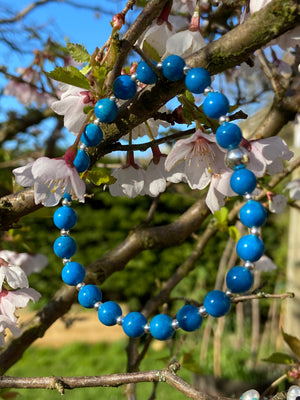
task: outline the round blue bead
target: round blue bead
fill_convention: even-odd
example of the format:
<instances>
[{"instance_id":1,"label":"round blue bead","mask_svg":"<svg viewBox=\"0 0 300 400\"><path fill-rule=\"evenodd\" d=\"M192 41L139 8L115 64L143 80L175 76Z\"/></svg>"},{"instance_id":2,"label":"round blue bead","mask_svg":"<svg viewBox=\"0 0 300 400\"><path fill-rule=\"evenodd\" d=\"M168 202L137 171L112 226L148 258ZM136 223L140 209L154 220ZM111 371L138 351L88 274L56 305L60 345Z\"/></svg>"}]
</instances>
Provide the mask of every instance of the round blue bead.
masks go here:
<instances>
[{"instance_id":1,"label":"round blue bead","mask_svg":"<svg viewBox=\"0 0 300 400\"><path fill-rule=\"evenodd\" d=\"M174 330L172 326L172 318L169 316L165 314L159 314L155 316L154 316L150 323L150 332L153 337L158 340L166 340L170 338L173 334Z\"/></svg>"},{"instance_id":2,"label":"round blue bead","mask_svg":"<svg viewBox=\"0 0 300 400\"><path fill-rule=\"evenodd\" d=\"M227 114L229 110L229 102L226 96L221 93L217 92L211 92L209 93L208 93L203 103L203 110L207 117L211 118L216 119Z\"/></svg>"},{"instance_id":3,"label":"round blue bead","mask_svg":"<svg viewBox=\"0 0 300 400\"><path fill-rule=\"evenodd\" d=\"M178 310L176 317L177 320L180 328L186 331L193 331L197 329L201 326L202 322L202 317L199 312L199 310L196 306L192 305L186 305L184 306Z\"/></svg>"},{"instance_id":4,"label":"round blue bead","mask_svg":"<svg viewBox=\"0 0 300 400\"><path fill-rule=\"evenodd\" d=\"M81 305L86 308L93 308L95 303L101 301L102 298L102 294L100 290L97 286L89 284L82 287L81 288L78 294L78 300Z\"/></svg>"},{"instance_id":5,"label":"round blue bead","mask_svg":"<svg viewBox=\"0 0 300 400\"><path fill-rule=\"evenodd\" d=\"M200 94L203 93L205 88L211 85L211 77L209 73L206 69L198 67L190 70L188 72L185 78L185 85L187 89L191 92L196 94Z\"/></svg>"},{"instance_id":6,"label":"round blue bead","mask_svg":"<svg viewBox=\"0 0 300 400\"><path fill-rule=\"evenodd\" d=\"M116 118L118 113L118 108L115 102L114 101L107 98L103 98L98 101L95 106L94 112L96 116L100 121L100 122L109 123L113 122Z\"/></svg>"},{"instance_id":7,"label":"round blue bead","mask_svg":"<svg viewBox=\"0 0 300 400\"><path fill-rule=\"evenodd\" d=\"M113 92L116 97L123 100L127 100L133 98L136 93L136 84L131 78L129 75L119 75L121 76L117 77L113 84Z\"/></svg>"},{"instance_id":8,"label":"round blue bead","mask_svg":"<svg viewBox=\"0 0 300 400\"><path fill-rule=\"evenodd\" d=\"M62 229L68 230L75 226L75 225L77 221L77 215L75 211L70 207L66 205L64 205L56 210L53 216L53 221L55 225L57 228Z\"/></svg>"},{"instance_id":9,"label":"round blue bead","mask_svg":"<svg viewBox=\"0 0 300 400\"><path fill-rule=\"evenodd\" d=\"M143 335L144 331L144 326L146 325L147 321L147 320L144 315L138 312L131 312L125 316L123 320L122 325L124 331L127 336L135 338L140 336Z\"/></svg>"},{"instance_id":10,"label":"round blue bead","mask_svg":"<svg viewBox=\"0 0 300 400\"><path fill-rule=\"evenodd\" d=\"M58 257L63 258L68 258L72 257L75 253L77 248L75 240L72 237L68 236L60 236L60 237L56 239L53 245L54 252Z\"/></svg>"},{"instance_id":11,"label":"round blue bead","mask_svg":"<svg viewBox=\"0 0 300 400\"><path fill-rule=\"evenodd\" d=\"M239 240L236 248L238 256L245 261L255 262L255 261L259 260L264 253L264 245L262 240L255 235L250 234L242 237Z\"/></svg>"},{"instance_id":12,"label":"round blue bead","mask_svg":"<svg viewBox=\"0 0 300 400\"><path fill-rule=\"evenodd\" d=\"M238 166L234 168L234 171L230 179L230 184L233 191L240 195L244 195L248 193L250 193L255 189L257 181L254 173L251 171L245 168L244 165L238 165Z\"/></svg>"},{"instance_id":13,"label":"round blue bead","mask_svg":"<svg viewBox=\"0 0 300 400\"><path fill-rule=\"evenodd\" d=\"M227 286L232 292L233 293L242 293L247 291L252 287L253 283L253 276L250 270L247 268L240 266L235 266L228 271L226 278L226 282Z\"/></svg>"},{"instance_id":14,"label":"round blue bead","mask_svg":"<svg viewBox=\"0 0 300 400\"><path fill-rule=\"evenodd\" d=\"M62 270L61 274L63 282L71 286L75 286L79 283L83 282L83 281L85 277L85 270L84 268L80 263L76 262L68 262L64 267Z\"/></svg>"},{"instance_id":15,"label":"round blue bead","mask_svg":"<svg viewBox=\"0 0 300 400\"><path fill-rule=\"evenodd\" d=\"M265 208L262 204L257 201L253 200L249 200L240 210L239 215L241 222L246 226L250 228L255 227L259 227L263 225L266 220L267 216L267 212Z\"/></svg>"},{"instance_id":16,"label":"round blue bead","mask_svg":"<svg viewBox=\"0 0 300 400\"><path fill-rule=\"evenodd\" d=\"M138 64L136 72L137 79L141 82L145 84L153 84L157 82L158 78L156 74L155 73L145 61L142 61ZM158 64L154 61L152 61L154 65Z\"/></svg>"},{"instance_id":17,"label":"round blue bead","mask_svg":"<svg viewBox=\"0 0 300 400\"><path fill-rule=\"evenodd\" d=\"M218 144L222 147L228 149L238 147L238 146L242 139L242 133L238 125L232 123L226 122L219 126L216 132L216 139Z\"/></svg>"},{"instance_id":18,"label":"round blue bead","mask_svg":"<svg viewBox=\"0 0 300 400\"><path fill-rule=\"evenodd\" d=\"M184 76L184 71L185 63L184 59L179 56L175 55L171 55L162 61L162 73L165 78L171 81L177 81L183 78Z\"/></svg>"},{"instance_id":19,"label":"round blue bead","mask_svg":"<svg viewBox=\"0 0 300 400\"><path fill-rule=\"evenodd\" d=\"M90 147L97 146L103 139L103 133L100 127L95 124L87 124L81 136L81 142Z\"/></svg>"},{"instance_id":20,"label":"round blue bead","mask_svg":"<svg viewBox=\"0 0 300 400\"><path fill-rule=\"evenodd\" d=\"M76 157L74 161L74 165L77 170L79 173L83 172L89 167L90 163L90 159L87 153L83 150L79 149L77 152L77 153Z\"/></svg>"},{"instance_id":21,"label":"round blue bead","mask_svg":"<svg viewBox=\"0 0 300 400\"><path fill-rule=\"evenodd\" d=\"M223 316L229 312L231 304L230 299L223 291L218 290L214 290L210 292L205 296L203 305L204 305L206 312L210 315L214 317L219 317Z\"/></svg>"},{"instance_id":22,"label":"round blue bead","mask_svg":"<svg viewBox=\"0 0 300 400\"><path fill-rule=\"evenodd\" d=\"M115 302L111 301L107 301L107 302L102 303L100 307L98 309L98 317L101 323L107 326L112 326L116 324L117 322L117 318L122 315L122 311L120 306Z\"/></svg>"}]
</instances>

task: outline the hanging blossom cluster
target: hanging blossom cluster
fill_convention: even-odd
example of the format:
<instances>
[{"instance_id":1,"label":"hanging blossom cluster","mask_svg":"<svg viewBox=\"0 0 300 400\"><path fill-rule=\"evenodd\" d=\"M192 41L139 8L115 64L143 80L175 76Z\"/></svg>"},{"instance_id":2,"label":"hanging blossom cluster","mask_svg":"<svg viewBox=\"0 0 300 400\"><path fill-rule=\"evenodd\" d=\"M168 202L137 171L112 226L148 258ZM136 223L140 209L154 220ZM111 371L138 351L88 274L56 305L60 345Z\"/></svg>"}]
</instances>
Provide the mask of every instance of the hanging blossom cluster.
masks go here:
<instances>
[{"instance_id":1,"label":"hanging blossom cluster","mask_svg":"<svg viewBox=\"0 0 300 400\"><path fill-rule=\"evenodd\" d=\"M7 330L8 328L14 336L18 336L20 334L20 330L17 324L18 318L16 315L16 310L27 306L30 300L37 302L41 296L35 289L29 287L29 285L26 273L29 273L39 271L47 265L47 259L41 255L32 256L25 253L19 253L4 250L0 252L0 347L4 347ZM26 264L26 271L21 266Z\"/></svg>"}]
</instances>

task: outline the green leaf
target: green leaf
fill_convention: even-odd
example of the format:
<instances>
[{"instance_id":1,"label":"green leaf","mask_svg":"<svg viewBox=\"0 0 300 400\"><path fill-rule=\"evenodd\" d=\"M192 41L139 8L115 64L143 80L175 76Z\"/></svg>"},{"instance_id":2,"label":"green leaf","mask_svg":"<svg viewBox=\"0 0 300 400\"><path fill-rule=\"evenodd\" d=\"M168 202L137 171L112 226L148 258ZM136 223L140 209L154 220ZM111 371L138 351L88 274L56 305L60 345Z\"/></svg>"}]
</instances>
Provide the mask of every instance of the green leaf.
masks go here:
<instances>
[{"instance_id":1,"label":"green leaf","mask_svg":"<svg viewBox=\"0 0 300 400\"><path fill-rule=\"evenodd\" d=\"M203 371L197 362L194 360L193 355L190 351L189 353L184 353L183 356L181 363L181 366L186 369L192 372L200 374L203 374Z\"/></svg>"},{"instance_id":2,"label":"green leaf","mask_svg":"<svg viewBox=\"0 0 300 400\"><path fill-rule=\"evenodd\" d=\"M240 234L238 230L235 226L229 226L228 229L229 234L232 239L236 242L239 240L240 236Z\"/></svg>"},{"instance_id":3,"label":"green leaf","mask_svg":"<svg viewBox=\"0 0 300 400\"><path fill-rule=\"evenodd\" d=\"M300 340L297 338L286 333L282 330L283 337L285 341L296 356L300 361Z\"/></svg>"},{"instance_id":4,"label":"green leaf","mask_svg":"<svg viewBox=\"0 0 300 400\"><path fill-rule=\"evenodd\" d=\"M76 68L72 66L69 66L65 67L57 67L52 71L46 74L50 77L55 80L62 82L81 88L89 90L90 88L90 81Z\"/></svg>"},{"instance_id":5,"label":"green leaf","mask_svg":"<svg viewBox=\"0 0 300 400\"><path fill-rule=\"evenodd\" d=\"M226 207L222 207L219 211L215 211L214 216L217 221L218 222L222 224L227 221L228 213L228 209Z\"/></svg>"},{"instance_id":6,"label":"green leaf","mask_svg":"<svg viewBox=\"0 0 300 400\"><path fill-rule=\"evenodd\" d=\"M186 90L185 93L185 95L186 99L192 103L196 102L195 101L195 99L193 95L190 91Z\"/></svg>"},{"instance_id":7,"label":"green leaf","mask_svg":"<svg viewBox=\"0 0 300 400\"><path fill-rule=\"evenodd\" d=\"M80 63L89 62L90 62L90 56L88 52L84 46L80 44L76 44L68 42L67 44L67 48L70 54L75 61Z\"/></svg>"},{"instance_id":8,"label":"green leaf","mask_svg":"<svg viewBox=\"0 0 300 400\"><path fill-rule=\"evenodd\" d=\"M112 184L117 180L112 176L104 169L96 169L98 170L93 170L88 172L86 176L86 179L94 184L98 186L102 184Z\"/></svg>"},{"instance_id":9,"label":"green leaf","mask_svg":"<svg viewBox=\"0 0 300 400\"><path fill-rule=\"evenodd\" d=\"M262 361L279 364L294 364L295 362L291 356L287 354L278 352L276 352L267 358L263 359L262 360Z\"/></svg>"},{"instance_id":10,"label":"green leaf","mask_svg":"<svg viewBox=\"0 0 300 400\"><path fill-rule=\"evenodd\" d=\"M145 54L152 60L159 62L161 59L158 53L155 48L150 45L147 41L144 41L143 44L143 49L142 49Z\"/></svg>"},{"instance_id":11,"label":"green leaf","mask_svg":"<svg viewBox=\"0 0 300 400\"><path fill-rule=\"evenodd\" d=\"M107 68L103 66L95 66L93 69L93 77L97 83L98 87L101 88L103 87L103 84L107 75Z\"/></svg>"}]
</instances>

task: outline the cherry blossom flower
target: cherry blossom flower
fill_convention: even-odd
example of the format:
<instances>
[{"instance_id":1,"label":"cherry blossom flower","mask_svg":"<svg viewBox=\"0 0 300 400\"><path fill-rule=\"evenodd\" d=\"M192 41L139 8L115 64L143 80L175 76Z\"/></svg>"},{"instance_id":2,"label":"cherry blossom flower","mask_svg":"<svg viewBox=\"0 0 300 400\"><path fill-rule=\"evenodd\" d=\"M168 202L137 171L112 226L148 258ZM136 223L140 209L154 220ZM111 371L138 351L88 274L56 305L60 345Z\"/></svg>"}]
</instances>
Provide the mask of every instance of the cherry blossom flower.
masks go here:
<instances>
[{"instance_id":1,"label":"cherry blossom flower","mask_svg":"<svg viewBox=\"0 0 300 400\"><path fill-rule=\"evenodd\" d=\"M282 138L276 136L272 137L248 142L245 140L241 144L249 150L249 161L248 168L252 170L257 177L262 177L266 173L272 175L283 171L283 165L282 161L284 160L288 161L293 157L294 153L290 151L286 143Z\"/></svg>"},{"instance_id":2,"label":"cherry blossom flower","mask_svg":"<svg viewBox=\"0 0 300 400\"><path fill-rule=\"evenodd\" d=\"M268 191L267 196L269 200L269 211L273 213L279 214L283 213L287 204L287 199L285 195L281 194L275 194L271 192L269 192Z\"/></svg>"},{"instance_id":3,"label":"cherry blossom flower","mask_svg":"<svg viewBox=\"0 0 300 400\"><path fill-rule=\"evenodd\" d=\"M216 144L216 139L214 135L207 135L198 129L192 136L186 139L178 140L166 159L165 165L166 171L171 171L173 167L177 165L177 169L176 174L172 177L166 179L174 183L174 178L187 182L191 189L197 189L202 190L211 183L208 194L206 198L206 203L213 213L224 204L225 197L236 195L229 186L230 176L232 171L227 168L224 163L225 152Z\"/></svg>"},{"instance_id":4,"label":"cherry blossom flower","mask_svg":"<svg viewBox=\"0 0 300 400\"><path fill-rule=\"evenodd\" d=\"M32 103L36 103L37 107L40 108L44 104L48 105L56 99L49 94L44 92L39 91L35 85L38 81L41 75L35 70L31 68L18 68L17 71L22 76L23 82L12 79L4 88L3 92L4 94L16 97L20 102L26 106L30 106Z\"/></svg>"},{"instance_id":5,"label":"cherry blossom flower","mask_svg":"<svg viewBox=\"0 0 300 400\"><path fill-rule=\"evenodd\" d=\"M196 4L196 0L174 0L173 3L172 10L180 14L185 14L189 13L191 15L193 14Z\"/></svg>"},{"instance_id":6,"label":"cherry blossom flower","mask_svg":"<svg viewBox=\"0 0 300 400\"><path fill-rule=\"evenodd\" d=\"M20 335L20 330L17 326L16 323L12 322L11 319L3 315L0 315L0 347L4 347L5 343L4 336L5 338L5 330L8 329L10 330L12 334L16 337Z\"/></svg>"},{"instance_id":7,"label":"cherry blossom flower","mask_svg":"<svg viewBox=\"0 0 300 400\"><path fill-rule=\"evenodd\" d=\"M0 250L0 257L7 261L8 263L22 268L22 269L28 277L32 273L37 273L46 267L48 263L48 259L45 255L41 254L18 253L14 251L6 250Z\"/></svg>"},{"instance_id":8,"label":"cherry blossom flower","mask_svg":"<svg viewBox=\"0 0 300 400\"><path fill-rule=\"evenodd\" d=\"M84 107L89 106L94 106L95 102L93 97L90 92L85 89L76 87L68 84L59 84L58 88L61 90L61 96L60 100L53 101L50 106L54 112L60 115L64 115L64 125L68 130L74 134L78 134L86 119L86 115L84 112Z\"/></svg>"},{"instance_id":9,"label":"cherry blossom flower","mask_svg":"<svg viewBox=\"0 0 300 400\"><path fill-rule=\"evenodd\" d=\"M0 315L3 315L11 320L13 323L17 321L17 317L15 316L15 312L17 308L23 308L27 306L30 300L34 301L34 302L38 301L41 296L37 291L32 288L25 288L14 290L7 290L3 288L0 294Z\"/></svg>"},{"instance_id":10,"label":"cherry blossom flower","mask_svg":"<svg viewBox=\"0 0 300 400\"><path fill-rule=\"evenodd\" d=\"M135 162L133 152L128 152L127 157L127 161L125 165L120 168L113 170L111 175L116 178L116 182L108 186L111 196L125 196L129 198L133 198L139 195L142 191L144 187L145 175L143 168L139 164Z\"/></svg>"},{"instance_id":11,"label":"cherry blossom flower","mask_svg":"<svg viewBox=\"0 0 300 400\"><path fill-rule=\"evenodd\" d=\"M255 271L259 271L270 272L277 269L277 267L274 263L268 256L264 255L259 259L259 260L255 262Z\"/></svg>"},{"instance_id":12,"label":"cherry blossom flower","mask_svg":"<svg viewBox=\"0 0 300 400\"><path fill-rule=\"evenodd\" d=\"M18 266L9 264L6 260L0 258L0 291L2 288L2 284L3 286L4 281L13 289L22 288L26 288L29 286L27 277L23 269Z\"/></svg>"},{"instance_id":13,"label":"cherry blossom flower","mask_svg":"<svg viewBox=\"0 0 300 400\"><path fill-rule=\"evenodd\" d=\"M288 183L285 187L284 191L289 190L289 197L294 200L300 200L300 179L296 179Z\"/></svg>"},{"instance_id":14,"label":"cherry blossom flower","mask_svg":"<svg viewBox=\"0 0 300 400\"><path fill-rule=\"evenodd\" d=\"M180 56L184 58L187 57L197 51L206 46L206 43L201 33L199 25L200 21L200 17L199 8L194 12L189 29L178 32L168 38L166 45L166 51L163 57L164 58L172 54Z\"/></svg>"},{"instance_id":15,"label":"cherry blossom flower","mask_svg":"<svg viewBox=\"0 0 300 400\"><path fill-rule=\"evenodd\" d=\"M69 193L76 196L81 202L84 202L85 184L81 179L73 163L76 155L72 146L67 151L64 157L60 159L52 159L45 157L41 157L34 162L15 169L13 171L17 183L25 187L34 186L34 198L36 204L42 203L45 207L51 207L57 205L65 193Z\"/></svg>"}]
</instances>

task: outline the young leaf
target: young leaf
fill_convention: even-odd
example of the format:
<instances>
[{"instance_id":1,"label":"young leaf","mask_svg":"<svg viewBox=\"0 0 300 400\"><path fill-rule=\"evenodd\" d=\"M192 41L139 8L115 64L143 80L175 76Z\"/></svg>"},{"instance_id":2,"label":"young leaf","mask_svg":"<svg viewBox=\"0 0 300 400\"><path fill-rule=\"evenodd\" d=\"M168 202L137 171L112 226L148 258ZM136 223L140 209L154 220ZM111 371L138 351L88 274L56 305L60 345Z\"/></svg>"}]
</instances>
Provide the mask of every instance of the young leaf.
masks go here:
<instances>
[{"instance_id":1,"label":"young leaf","mask_svg":"<svg viewBox=\"0 0 300 400\"><path fill-rule=\"evenodd\" d=\"M288 334L283 331L282 330L283 337L285 341L296 356L300 361L300 340L297 338Z\"/></svg>"},{"instance_id":2,"label":"young leaf","mask_svg":"<svg viewBox=\"0 0 300 400\"><path fill-rule=\"evenodd\" d=\"M294 364L295 362L291 356L287 354L278 352L274 353L270 356L268 358L262 359L262 361L279 364Z\"/></svg>"},{"instance_id":3,"label":"young leaf","mask_svg":"<svg viewBox=\"0 0 300 400\"><path fill-rule=\"evenodd\" d=\"M143 44L143 52L152 60L159 62L161 59L158 53L155 48L150 45L147 41L144 41Z\"/></svg>"},{"instance_id":4,"label":"young leaf","mask_svg":"<svg viewBox=\"0 0 300 400\"><path fill-rule=\"evenodd\" d=\"M69 66L65 67L57 67L52 71L46 74L50 77L55 80L62 82L81 88L89 90L90 88L90 81L76 68L72 66Z\"/></svg>"},{"instance_id":5,"label":"young leaf","mask_svg":"<svg viewBox=\"0 0 300 400\"><path fill-rule=\"evenodd\" d=\"M220 223L223 223L227 221L228 213L228 209L226 207L222 207L219 211L215 211L214 216L216 220Z\"/></svg>"},{"instance_id":6,"label":"young leaf","mask_svg":"<svg viewBox=\"0 0 300 400\"><path fill-rule=\"evenodd\" d=\"M228 229L229 234L232 239L236 242L239 240L240 236L240 234L238 230L235 226L229 226Z\"/></svg>"},{"instance_id":7,"label":"young leaf","mask_svg":"<svg viewBox=\"0 0 300 400\"><path fill-rule=\"evenodd\" d=\"M90 62L90 56L88 52L84 46L80 44L76 44L68 42L67 45L68 50L73 59L77 62L82 63L86 62Z\"/></svg>"},{"instance_id":8,"label":"young leaf","mask_svg":"<svg viewBox=\"0 0 300 400\"><path fill-rule=\"evenodd\" d=\"M109 174L106 170L102 169L96 169L98 170L93 170L88 172L86 176L86 179L91 182L97 186L98 186L102 184L113 184L116 180L114 177Z\"/></svg>"}]
</instances>

